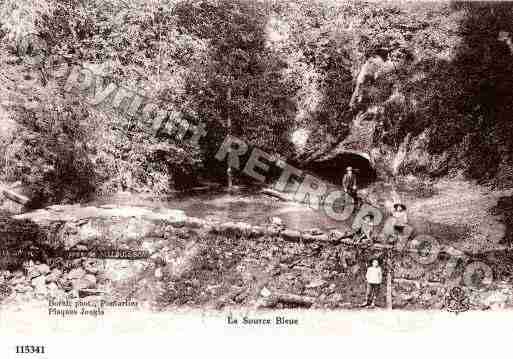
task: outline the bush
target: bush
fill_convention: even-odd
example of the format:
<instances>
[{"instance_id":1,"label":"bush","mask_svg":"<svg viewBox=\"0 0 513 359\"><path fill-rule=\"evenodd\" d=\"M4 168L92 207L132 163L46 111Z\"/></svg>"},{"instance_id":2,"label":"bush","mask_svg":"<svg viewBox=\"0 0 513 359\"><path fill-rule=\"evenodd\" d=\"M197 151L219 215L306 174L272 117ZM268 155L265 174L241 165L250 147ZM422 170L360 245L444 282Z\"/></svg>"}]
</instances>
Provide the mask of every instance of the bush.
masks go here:
<instances>
[{"instance_id":1,"label":"bush","mask_svg":"<svg viewBox=\"0 0 513 359\"><path fill-rule=\"evenodd\" d=\"M91 134L89 121L90 117L87 109L70 100L56 97L53 102L41 102L37 108L30 108L19 105L13 109L13 117L18 126L15 135L15 140L8 148L8 157L4 165L4 171L13 179L21 180L32 192L33 200L32 206L39 206L46 203L73 202L89 199L94 192L95 186L95 174L93 166L87 154L88 140Z\"/></svg>"}]
</instances>

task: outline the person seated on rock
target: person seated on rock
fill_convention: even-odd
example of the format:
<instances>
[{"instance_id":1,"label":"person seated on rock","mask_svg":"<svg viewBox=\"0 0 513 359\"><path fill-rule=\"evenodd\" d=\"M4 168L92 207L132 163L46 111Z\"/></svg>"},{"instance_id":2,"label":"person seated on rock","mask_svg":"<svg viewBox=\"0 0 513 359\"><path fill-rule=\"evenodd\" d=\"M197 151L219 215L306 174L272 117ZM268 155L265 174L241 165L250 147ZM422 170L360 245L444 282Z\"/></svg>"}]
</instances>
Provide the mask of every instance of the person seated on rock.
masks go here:
<instances>
[{"instance_id":1,"label":"person seated on rock","mask_svg":"<svg viewBox=\"0 0 513 359\"><path fill-rule=\"evenodd\" d=\"M354 238L354 243L362 245L368 245L372 244L373 240L373 236L374 218L373 214L367 213L362 219L358 228L356 228L353 238Z\"/></svg>"},{"instance_id":2,"label":"person seated on rock","mask_svg":"<svg viewBox=\"0 0 513 359\"><path fill-rule=\"evenodd\" d=\"M408 219L405 205L401 203L395 203L394 208L392 214L392 225L393 233L388 236L388 242L395 242L399 236L405 232L405 228L408 223Z\"/></svg>"}]
</instances>

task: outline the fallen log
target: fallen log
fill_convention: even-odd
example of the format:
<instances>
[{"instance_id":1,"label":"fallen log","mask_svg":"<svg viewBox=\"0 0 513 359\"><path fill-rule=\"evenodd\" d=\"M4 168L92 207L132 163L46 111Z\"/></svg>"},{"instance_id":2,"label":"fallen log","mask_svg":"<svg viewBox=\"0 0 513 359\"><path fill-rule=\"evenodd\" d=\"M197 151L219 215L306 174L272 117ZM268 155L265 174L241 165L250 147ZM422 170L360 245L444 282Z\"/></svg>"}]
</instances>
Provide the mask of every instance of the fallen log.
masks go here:
<instances>
[{"instance_id":1,"label":"fallen log","mask_svg":"<svg viewBox=\"0 0 513 359\"><path fill-rule=\"evenodd\" d=\"M425 280L421 280L402 278L395 278L392 280L396 283L403 284L414 284L418 289L422 286L443 287L447 286L446 285L445 283L432 281Z\"/></svg>"},{"instance_id":2,"label":"fallen log","mask_svg":"<svg viewBox=\"0 0 513 359\"><path fill-rule=\"evenodd\" d=\"M78 292L80 298L91 296L95 296L104 295L107 293L103 290L95 289L80 289Z\"/></svg>"},{"instance_id":3,"label":"fallen log","mask_svg":"<svg viewBox=\"0 0 513 359\"><path fill-rule=\"evenodd\" d=\"M315 303L315 299L314 297L303 296L294 294L284 293L280 293L274 292L276 293L272 293L266 297L262 298L263 299L258 307L267 308L274 308L277 304L281 303L292 304L300 306L309 307Z\"/></svg>"},{"instance_id":4,"label":"fallen log","mask_svg":"<svg viewBox=\"0 0 513 359\"><path fill-rule=\"evenodd\" d=\"M2 192L4 196L13 201L23 205L26 205L30 200L29 198L23 195L17 193L9 189L4 188Z\"/></svg>"},{"instance_id":5,"label":"fallen log","mask_svg":"<svg viewBox=\"0 0 513 359\"><path fill-rule=\"evenodd\" d=\"M244 292L248 291L247 290L247 288L243 287L236 287L235 290L231 290L226 294L222 296L215 302L214 307L219 310L220 309L227 305L232 304L232 302L236 302L240 304L241 303L243 299L248 296L248 294L244 295ZM241 296L241 293L242 294L244 298L240 298L241 299L237 300L237 297Z\"/></svg>"},{"instance_id":6,"label":"fallen log","mask_svg":"<svg viewBox=\"0 0 513 359\"><path fill-rule=\"evenodd\" d=\"M296 304L308 305L312 305L314 303L315 299L316 298L311 297L285 293L275 293L270 296L274 299L279 302L291 303Z\"/></svg>"},{"instance_id":7,"label":"fallen log","mask_svg":"<svg viewBox=\"0 0 513 359\"><path fill-rule=\"evenodd\" d=\"M293 194L289 194L282 192L280 192L270 188L266 188L261 190L261 193L277 198L284 201L294 201L294 197Z\"/></svg>"},{"instance_id":8,"label":"fallen log","mask_svg":"<svg viewBox=\"0 0 513 359\"><path fill-rule=\"evenodd\" d=\"M17 181L9 185L9 188L13 189L21 186L22 184L22 182L21 181Z\"/></svg>"}]
</instances>

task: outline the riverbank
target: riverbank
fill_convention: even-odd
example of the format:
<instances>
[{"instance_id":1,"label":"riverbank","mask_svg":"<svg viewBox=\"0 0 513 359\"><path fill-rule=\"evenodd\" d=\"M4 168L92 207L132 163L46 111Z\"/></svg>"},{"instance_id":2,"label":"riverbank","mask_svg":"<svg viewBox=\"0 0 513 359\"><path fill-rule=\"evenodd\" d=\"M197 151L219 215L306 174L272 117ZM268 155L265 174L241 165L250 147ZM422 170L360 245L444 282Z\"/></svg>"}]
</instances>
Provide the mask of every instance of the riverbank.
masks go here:
<instances>
[{"instance_id":1,"label":"riverbank","mask_svg":"<svg viewBox=\"0 0 513 359\"><path fill-rule=\"evenodd\" d=\"M410 207L409 212L413 221L416 225L429 231L430 226L438 225L442 227L460 229L454 233L446 233L439 231L438 236L442 241L469 252L480 253L489 251L509 249L511 241L509 237L511 233L507 220L513 213L509 208L502 203L513 196L513 190L496 190L471 182L460 180L441 180L433 186L436 193L428 198L418 198Z\"/></svg>"},{"instance_id":2,"label":"riverbank","mask_svg":"<svg viewBox=\"0 0 513 359\"><path fill-rule=\"evenodd\" d=\"M297 231L275 222L261 221L259 225L210 217L195 218L180 210L142 207L129 207L113 204L99 207L85 206L54 206L20 216L15 220L28 220L46 233L45 244L51 243L67 250L79 250L87 252L99 246L110 246L122 250L147 250L149 255L147 259L128 260L120 258L104 260L104 270L99 270L94 281L88 274L87 256L76 259L72 268L63 268L55 281L37 280L41 274L29 278L28 273L13 272L3 277L8 285L15 284L7 302L16 298L20 289L30 295L42 290L43 294L51 282L53 292L66 297L80 295L79 287L83 285L105 295L120 298L135 298L154 310L176 310L183 307L195 307L211 309L245 308L272 308L303 307L331 309L356 308L365 296L364 274L369 258L378 258L384 263L383 251L349 247L339 240L345 234L322 229ZM397 258L394 271L395 278L392 295L394 308L415 309L443 309L448 292L442 270L447 264L447 258L442 258L433 265L423 266L415 263L406 254ZM494 283L487 288L476 289L466 288L472 309L498 308L512 306L511 275L504 251L496 251L481 258L494 266ZM430 218L428 209L437 207L437 203L447 202L446 211L465 218L465 211L459 212L449 204L457 191L455 183L451 186L440 182L427 195L417 196L403 191L414 222ZM241 205L254 204L254 198L237 198L238 206L232 206L216 197L211 211L241 211ZM434 217L430 229L451 228L452 222L443 222L444 217ZM484 192L473 191L470 203L479 202ZM447 244L464 243L464 236ZM377 304L384 307L384 292ZM77 266L83 270L72 272ZM496 202L490 201L485 204L489 206Z\"/></svg>"},{"instance_id":3,"label":"riverbank","mask_svg":"<svg viewBox=\"0 0 513 359\"><path fill-rule=\"evenodd\" d=\"M371 203L380 208L384 208L385 212L390 214L394 201L400 201L407 206L409 222L418 234L429 234L438 239L440 243L452 246L465 252L480 253L489 251L510 249L509 240L511 236L511 223L509 219L513 213L512 207L510 202L513 195L513 189L496 189L458 178L446 178L435 181L420 180L414 176L397 179L395 183L377 182L365 190L365 194Z\"/></svg>"}]
</instances>

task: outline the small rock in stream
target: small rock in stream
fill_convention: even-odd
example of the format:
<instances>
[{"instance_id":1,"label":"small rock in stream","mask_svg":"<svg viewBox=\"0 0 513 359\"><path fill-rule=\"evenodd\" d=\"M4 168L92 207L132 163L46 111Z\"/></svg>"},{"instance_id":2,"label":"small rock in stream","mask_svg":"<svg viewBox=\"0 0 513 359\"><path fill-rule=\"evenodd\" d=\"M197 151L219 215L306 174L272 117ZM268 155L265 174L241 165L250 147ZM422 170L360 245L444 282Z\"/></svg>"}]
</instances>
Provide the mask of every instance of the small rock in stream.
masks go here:
<instances>
[{"instance_id":1,"label":"small rock in stream","mask_svg":"<svg viewBox=\"0 0 513 359\"><path fill-rule=\"evenodd\" d=\"M0 300L2 300L4 298L10 296L12 292L12 287L5 283L0 283Z\"/></svg>"},{"instance_id":2,"label":"small rock in stream","mask_svg":"<svg viewBox=\"0 0 513 359\"><path fill-rule=\"evenodd\" d=\"M8 270L4 270L0 272L0 277L2 277L5 279L3 280L8 280L12 278L13 276L13 274Z\"/></svg>"},{"instance_id":3,"label":"small rock in stream","mask_svg":"<svg viewBox=\"0 0 513 359\"><path fill-rule=\"evenodd\" d=\"M97 282L97 278L92 274L86 274L83 279L88 282L89 282L89 284L88 288L93 288L95 287Z\"/></svg>"},{"instance_id":4,"label":"small rock in stream","mask_svg":"<svg viewBox=\"0 0 513 359\"><path fill-rule=\"evenodd\" d=\"M47 287L50 292L54 292L54 291L59 289L58 285L54 282L52 282L48 284Z\"/></svg>"},{"instance_id":5,"label":"small rock in stream","mask_svg":"<svg viewBox=\"0 0 513 359\"><path fill-rule=\"evenodd\" d=\"M281 234L284 237L290 239L297 240L301 237L301 233L299 231L288 229L285 230L281 232Z\"/></svg>"},{"instance_id":6,"label":"small rock in stream","mask_svg":"<svg viewBox=\"0 0 513 359\"><path fill-rule=\"evenodd\" d=\"M310 282L310 283L305 286L305 288L317 288L325 285L326 283L327 282L321 279L317 279Z\"/></svg>"},{"instance_id":7,"label":"small rock in stream","mask_svg":"<svg viewBox=\"0 0 513 359\"><path fill-rule=\"evenodd\" d=\"M49 282L56 282L62 275L62 271L56 268L54 268L46 277L46 281Z\"/></svg>"},{"instance_id":8,"label":"small rock in stream","mask_svg":"<svg viewBox=\"0 0 513 359\"><path fill-rule=\"evenodd\" d=\"M283 226L283 222L281 218L277 217L272 217L270 220L271 225L279 226Z\"/></svg>"},{"instance_id":9,"label":"small rock in stream","mask_svg":"<svg viewBox=\"0 0 513 359\"><path fill-rule=\"evenodd\" d=\"M89 274L83 277L78 279L74 279L71 281L73 290L78 291L82 289L94 288L96 284L96 279L93 275Z\"/></svg>"},{"instance_id":10,"label":"small rock in stream","mask_svg":"<svg viewBox=\"0 0 513 359\"><path fill-rule=\"evenodd\" d=\"M162 267L160 267L156 269L154 273L155 277L160 279L161 278L163 277L163 272Z\"/></svg>"},{"instance_id":11,"label":"small rock in stream","mask_svg":"<svg viewBox=\"0 0 513 359\"><path fill-rule=\"evenodd\" d=\"M324 233L321 229L317 228L313 228L306 232L314 236L316 236L324 234Z\"/></svg>"},{"instance_id":12,"label":"small rock in stream","mask_svg":"<svg viewBox=\"0 0 513 359\"><path fill-rule=\"evenodd\" d=\"M30 285L22 284L17 284L14 288L14 290L18 293L25 293L31 291L33 291L33 289Z\"/></svg>"},{"instance_id":13,"label":"small rock in stream","mask_svg":"<svg viewBox=\"0 0 513 359\"><path fill-rule=\"evenodd\" d=\"M37 288L40 287L44 287L46 282L46 276L42 275L37 277L33 279L32 279L31 283L33 287Z\"/></svg>"},{"instance_id":14,"label":"small rock in stream","mask_svg":"<svg viewBox=\"0 0 513 359\"><path fill-rule=\"evenodd\" d=\"M41 274L37 268L38 267L32 266L28 267L27 268L27 278L30 279L40 276Z\"/></svg>"},{"instance_id":15,"label":"small rock in stream","mask_svg":"<svg viewBox=\"0 0 513 359\"><path fill-rule=\"evenodd\" d=\"M87 259L82 263L84 269L89 273L95 274L99 272L99 267L98 262L94 259Z\"/></svg>"},{"instance_id":16,"label":"small rock in stream","mask_svg":"<svg viewBox=\"0 0 513 359\"><path fill-rule=\"evenodd\" d=\"M50 267L46 264L41 264L36 267L39 272L44 275L48 274L50 271Z\"/></svg>"},{"instance_id":17,"label":"small rock in stream","mask_svg":"<svg viewBox=\"0 0 513 359\"><path fill-rule=\"evenodd\" d=\"M72 280L82 278L86 273L84 269L80 268L74 268L76 269L72 269L67 275L68 278Z\"/></svg>"}]
</instances>

